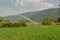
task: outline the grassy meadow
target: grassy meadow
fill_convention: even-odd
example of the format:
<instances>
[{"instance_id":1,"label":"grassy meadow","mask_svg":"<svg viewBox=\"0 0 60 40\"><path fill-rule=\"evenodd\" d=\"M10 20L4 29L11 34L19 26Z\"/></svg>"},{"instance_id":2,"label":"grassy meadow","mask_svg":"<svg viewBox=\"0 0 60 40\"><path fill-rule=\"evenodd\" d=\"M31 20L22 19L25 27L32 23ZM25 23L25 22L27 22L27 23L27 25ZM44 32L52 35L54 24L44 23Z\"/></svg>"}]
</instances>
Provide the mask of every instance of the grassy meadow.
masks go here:
<instances>
[{"instance_id":1,"label":"grassy meadow","mask_svg":"<svg viewBox=\"0 0 60 40\"><path fill-rule=\"evenodd\" d=\"M24 27L11 28L0 28L0 40L60 40L60 25L39 25L41 26L36 26Z\"/></svg>"}]
</instances>

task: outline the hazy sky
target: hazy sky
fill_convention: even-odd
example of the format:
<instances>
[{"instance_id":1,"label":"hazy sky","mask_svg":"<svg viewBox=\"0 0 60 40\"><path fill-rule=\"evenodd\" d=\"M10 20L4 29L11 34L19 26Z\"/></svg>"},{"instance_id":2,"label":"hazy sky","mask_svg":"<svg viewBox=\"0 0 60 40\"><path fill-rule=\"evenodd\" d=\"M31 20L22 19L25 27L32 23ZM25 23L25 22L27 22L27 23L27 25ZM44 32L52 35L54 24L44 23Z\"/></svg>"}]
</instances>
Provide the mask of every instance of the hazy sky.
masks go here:
<instances>
[{"instance_id":1,"label":"hazy sky","mask_svg":"<svg viewBox=\"0 0 60 40\"><path fill-rule=\"evenodd\" d=\"M60 4L60 0L0 0L0 16L15 15L18 14L22 12L33 11L38 10L42 10L50 8L54 8L58 7L58 4Z\"/></svg>"}]
</instances>

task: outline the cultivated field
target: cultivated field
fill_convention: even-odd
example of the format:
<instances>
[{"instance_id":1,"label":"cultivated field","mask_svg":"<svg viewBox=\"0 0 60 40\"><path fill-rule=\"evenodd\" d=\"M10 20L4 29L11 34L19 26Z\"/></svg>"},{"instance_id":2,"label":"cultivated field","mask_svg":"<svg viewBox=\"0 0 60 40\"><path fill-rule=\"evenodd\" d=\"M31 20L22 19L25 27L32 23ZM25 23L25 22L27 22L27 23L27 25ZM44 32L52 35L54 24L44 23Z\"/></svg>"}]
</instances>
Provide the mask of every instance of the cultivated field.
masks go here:
<instances>
[{"instance_id":1,"label":"cultivated field","mask_svg":"<svg viewBox=\"0 0 60 40\"><path fill-rule=\"evenodd\" d=\"M60 26L58 25L43 25L45 26L42 25L40 26L36 26L24 27L11 28L0 28L0 40L60 40Z\"/></svg>"}]
</instances>

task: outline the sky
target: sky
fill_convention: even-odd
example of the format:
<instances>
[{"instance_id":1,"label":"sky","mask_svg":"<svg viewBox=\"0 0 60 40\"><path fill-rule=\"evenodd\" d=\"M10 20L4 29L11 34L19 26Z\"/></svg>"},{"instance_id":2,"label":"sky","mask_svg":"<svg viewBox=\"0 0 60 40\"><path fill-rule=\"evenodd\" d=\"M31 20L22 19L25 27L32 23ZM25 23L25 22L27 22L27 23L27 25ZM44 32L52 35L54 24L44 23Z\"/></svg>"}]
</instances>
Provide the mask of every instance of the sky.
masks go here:
<instances>
[{"instance_id":1,"label":"sky","mask_svg":"<svg viewBox=\"0 0 60 40\"><path fill-rule=\"evenodd\" d=\"M60 3L60 0L0 0L0 16L5 16L12 15L16 15L22 13L32 11L34 11L41 10L39 11L51 8L57 8Z\"/></svg>"}]
</instances>

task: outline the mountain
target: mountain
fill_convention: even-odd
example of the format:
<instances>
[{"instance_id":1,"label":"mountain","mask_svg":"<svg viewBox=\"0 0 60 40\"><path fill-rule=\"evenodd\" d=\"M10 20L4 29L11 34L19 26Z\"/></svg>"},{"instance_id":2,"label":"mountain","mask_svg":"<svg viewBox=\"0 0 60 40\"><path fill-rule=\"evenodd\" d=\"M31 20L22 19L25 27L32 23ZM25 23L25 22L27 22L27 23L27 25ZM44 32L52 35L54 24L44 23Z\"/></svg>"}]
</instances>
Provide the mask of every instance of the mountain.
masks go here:
<instances>
[{"instance_id":1,"label":"mountain","mask_svg":"<svg viewBox=\"0 0 60 40\"><path fill-rule=\"evenodd\" d=\"M59 8L50 8L52 9L48 9L41 11L37 11L24 13L16 15L14 15L8 16L3 18L6 20L22 20L26 19L20 16L21 15L25 16L29 18L34 18L36 20L41 20L45 17L50 17L48 18L56 19L60 16L59 12Z\"/></svg>"}]
</instances>

